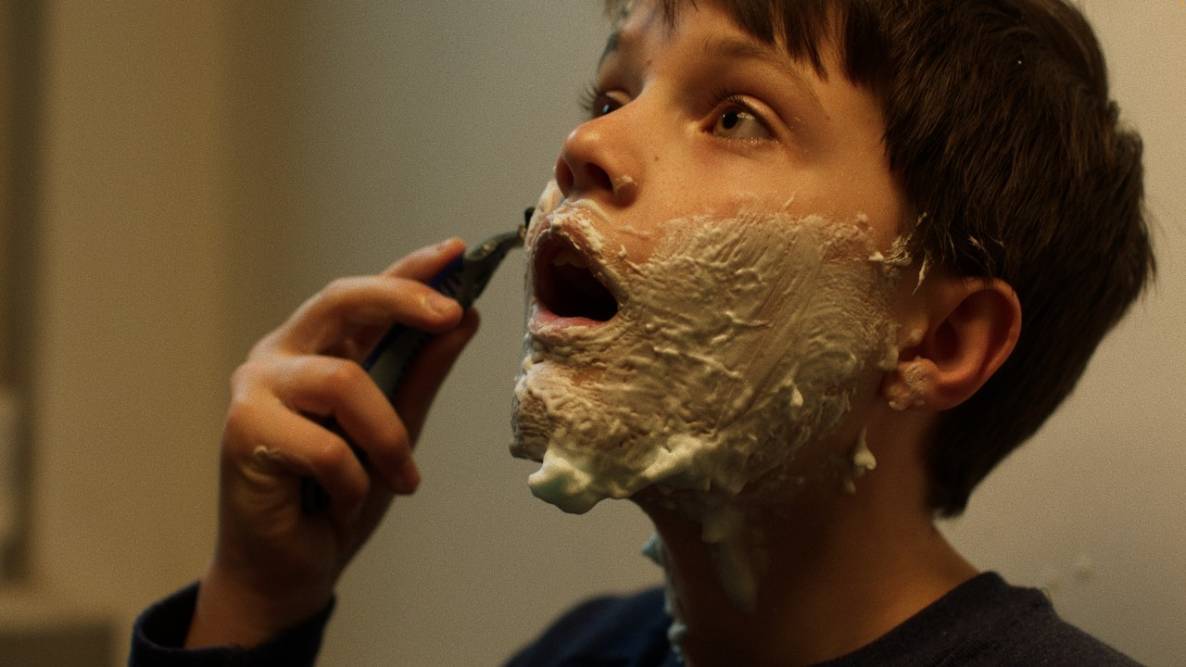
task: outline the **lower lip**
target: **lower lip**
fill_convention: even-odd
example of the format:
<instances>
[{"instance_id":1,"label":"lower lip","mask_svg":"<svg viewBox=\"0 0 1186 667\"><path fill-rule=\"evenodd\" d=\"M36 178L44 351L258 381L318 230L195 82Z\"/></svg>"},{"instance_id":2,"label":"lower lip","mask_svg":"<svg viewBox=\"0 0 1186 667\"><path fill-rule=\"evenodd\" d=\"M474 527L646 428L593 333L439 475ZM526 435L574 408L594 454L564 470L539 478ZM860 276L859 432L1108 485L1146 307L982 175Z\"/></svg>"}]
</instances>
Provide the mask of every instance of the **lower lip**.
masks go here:
<instances>
[{"instance_id":1,"label":"lower lip","mask_svg":"<svg viewBox=\"0 0 1186 667\"><path fill-rule=\"evenodd\" d=\"M538 302L534 302L531 316L529 320L529 329L532 334L538 334L548 332L558 332L571 329L591 329L603 326L608 322L594 320L584 317L563 317L556 314Z\"/></svg>"}]
</instances>

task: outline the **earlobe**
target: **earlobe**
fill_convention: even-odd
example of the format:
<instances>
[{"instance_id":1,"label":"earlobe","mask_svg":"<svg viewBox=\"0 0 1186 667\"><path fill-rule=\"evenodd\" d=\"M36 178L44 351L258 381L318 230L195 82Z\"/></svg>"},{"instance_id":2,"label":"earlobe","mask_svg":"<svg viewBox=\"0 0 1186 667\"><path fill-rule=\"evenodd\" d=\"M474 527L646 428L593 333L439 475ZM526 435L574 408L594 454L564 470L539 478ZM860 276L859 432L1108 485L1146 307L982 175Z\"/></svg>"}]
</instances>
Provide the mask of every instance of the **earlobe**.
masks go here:
<instances>
[{"instance_id":1,"label":"earlobe","mask_svg":"<svg viewBox=\"0 0 1186 667\"><path fill-rule=\"evenodd\" d=\"M897 366L884 377L881 391L891 408L899 411L917 408L939 411L950 409L970 398L1001 366L1015 347L1021 328L1021 306L1015 291L1002 280L949 278L934 281L923 297L927 323L903 340Z\"/></svg>"}]
</instances>

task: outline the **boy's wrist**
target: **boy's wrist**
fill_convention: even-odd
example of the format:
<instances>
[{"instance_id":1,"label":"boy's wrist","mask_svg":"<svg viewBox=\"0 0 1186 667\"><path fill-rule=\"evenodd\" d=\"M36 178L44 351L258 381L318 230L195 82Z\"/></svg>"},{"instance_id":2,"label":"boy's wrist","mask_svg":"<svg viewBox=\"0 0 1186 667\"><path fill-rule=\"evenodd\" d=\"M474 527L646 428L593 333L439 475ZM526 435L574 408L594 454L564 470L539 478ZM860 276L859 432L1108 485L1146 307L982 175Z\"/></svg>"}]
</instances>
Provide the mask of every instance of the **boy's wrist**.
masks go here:
<instances>
[{"instance_id":1,"label":"boy's wrist","mask_svg":"<svg viewBox=\"0 0 1186 667\"><path fill-rule=\"evenodd\" d=\"M217 646L235 646L250 648L266 643L288 629L311 617L326 606L332 598L332 590L321 594L304 594L280 598L262 593L241 585L216 568L211 568L200 581L194 612L185 641L185 648L192 649Z\"/></svg>"}]
</instances>

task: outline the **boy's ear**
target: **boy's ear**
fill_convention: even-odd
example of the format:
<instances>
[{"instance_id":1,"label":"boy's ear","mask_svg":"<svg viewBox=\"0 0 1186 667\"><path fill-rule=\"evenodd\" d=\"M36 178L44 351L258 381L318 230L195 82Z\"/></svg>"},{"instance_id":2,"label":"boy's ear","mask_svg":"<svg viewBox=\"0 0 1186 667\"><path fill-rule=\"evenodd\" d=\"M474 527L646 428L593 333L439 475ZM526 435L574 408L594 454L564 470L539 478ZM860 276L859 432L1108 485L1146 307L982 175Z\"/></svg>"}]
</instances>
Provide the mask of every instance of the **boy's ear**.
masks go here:
<instances>
[{"instance_id":1,"label":"boy's ear","mask_svg":"<svg viewBox=\"0 0 1186 667\"><path fill-rule=\"evenodd\" d=\"M1006 360L1015 347L1021 328L1022 314L1019 299L1010 285L998 279L976 279L936 276L920 295L924 320L903 342L896 368L886 375L882 385L882 393L894 409L924 408L935 411L949 410L970 398Z\"/></svg>"}]
</instances>

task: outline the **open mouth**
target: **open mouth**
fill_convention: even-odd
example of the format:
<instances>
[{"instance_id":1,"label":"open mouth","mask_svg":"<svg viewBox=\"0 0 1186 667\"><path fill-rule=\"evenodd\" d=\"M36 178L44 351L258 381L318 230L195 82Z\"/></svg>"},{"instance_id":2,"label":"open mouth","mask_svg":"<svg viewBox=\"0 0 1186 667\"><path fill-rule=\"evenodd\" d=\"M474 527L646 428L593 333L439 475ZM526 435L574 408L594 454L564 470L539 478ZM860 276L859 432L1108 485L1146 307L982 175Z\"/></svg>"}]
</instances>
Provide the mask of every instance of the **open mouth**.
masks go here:
<instances>
[{"instance_id":1,"label":"open mouth","mask_svg":"<svg viewBox=\"0 0 1186 667\"><path fill-rule=\"evenodd\" d=\"M583 318L597 322L609 321L618 311L618 301L590 268L588 262L579 250L567 239L553 236L543 242L537 252L534 268L534 290L539 303L560 318Z\"/></svg>"}]
</instances>

